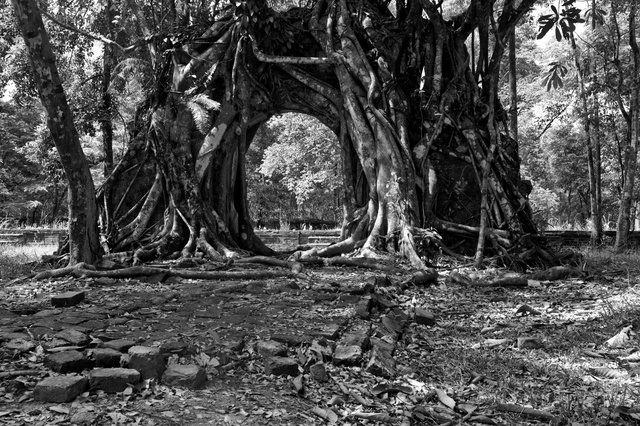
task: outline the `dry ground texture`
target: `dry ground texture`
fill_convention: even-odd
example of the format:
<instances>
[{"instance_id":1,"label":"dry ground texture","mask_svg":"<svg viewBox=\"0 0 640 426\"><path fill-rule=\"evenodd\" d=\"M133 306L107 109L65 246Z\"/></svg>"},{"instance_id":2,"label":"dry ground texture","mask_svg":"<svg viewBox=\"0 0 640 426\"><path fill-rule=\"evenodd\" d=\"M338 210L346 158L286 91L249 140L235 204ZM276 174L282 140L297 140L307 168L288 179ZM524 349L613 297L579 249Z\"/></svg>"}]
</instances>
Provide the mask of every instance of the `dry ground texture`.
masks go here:
<instances>
[{"instance_id":1,"label":"dry ground texture","mask_svg":"<svg viewBox=\"0 0 640 426\"><path fill-rule=\"evenodd\" d=\"M36 282L24 276L8 281L9 266L4 264L0 289L0 332L24 332L36 345L24 353L0 348L0 424L19 425L84 424L107 425L368 425L381 424L426 425L488 424L505 425L554 424L573 425L640 424L640 344L633 331L640 314L640 254L613 255L605 251L586 253L583 276L554 281L529 281L527 287L504 287L463 284L450 278L454 271L472 275L476 272L458 265L441 265L438 283L427 286L402 285L402 277L393 276L387 281L376 271L342 267L307 268L300 277L235 282L171 279L167 281L64 278ZM169 358L169 363L195 363L207 368L208 382L203 390L186 390L148 382L114 395L91 390L67 404L39 403L31 397L35 383L50 373L42 364L51 335L72 315L94 319L75 325L91 334L93 345L112 338L127 337L149 346L180 342L186 350ZM329 353L320 354L317 344L331 344L349 332L366 330L375 337L390 306L376 305L367 320L355 314L359 302L366 297L395 303L409 318L399 331L395 352L396 376L385 378L366 372L366 353L363 365L334 366ZM254 348L257 341L270 339L286 341L289 357L297 360L301 371L294 385L294 377L265 375L263 360ZM78 288L86 291L86 300L74 308L52 309L49 296ZM320 383L309 376L309 364L323 360L331 379ZM417 307L433 312L437 323L430 327L410 320ZM42 371L40 375L2 377L2 373L22 370ZM23 273L27 262L21 261L10 273ZM478 275L483 277L501 272L489 269Z\"/></svg>"}]
</instances>

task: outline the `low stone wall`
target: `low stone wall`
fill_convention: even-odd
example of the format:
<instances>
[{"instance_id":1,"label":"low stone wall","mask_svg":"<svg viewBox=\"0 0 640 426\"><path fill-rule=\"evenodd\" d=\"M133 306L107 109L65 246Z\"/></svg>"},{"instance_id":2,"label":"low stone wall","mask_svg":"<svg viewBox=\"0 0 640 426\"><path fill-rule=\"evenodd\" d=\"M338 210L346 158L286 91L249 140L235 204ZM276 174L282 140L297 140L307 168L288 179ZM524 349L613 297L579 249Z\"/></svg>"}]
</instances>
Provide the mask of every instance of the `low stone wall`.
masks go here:
<instances>
[{"instance_id":1,"label":"low stone wall","mask_svg":"<svg viewBox=\"0 0 640 426\"><path fill-rule=\"evenodd\" d=\"M279 250L288 249L292 250L299 246L324 246L333 243L338 242L340 237L340 230L304 230L296 231L256 231L256 235L269 247L277 246Z\"/></svg>"},{"instance_id":2,"label":"low stone wall","mask_svg":"<svg viewBox=\"0 0 640 426\"><path fill-rule=\"evenodd\" d=\"M17 245L32 244L46 244L57 245L63 240L67 233L67 229L37 229L0 229L0 244L13 244Z\"/></svg>"}]
</instances>

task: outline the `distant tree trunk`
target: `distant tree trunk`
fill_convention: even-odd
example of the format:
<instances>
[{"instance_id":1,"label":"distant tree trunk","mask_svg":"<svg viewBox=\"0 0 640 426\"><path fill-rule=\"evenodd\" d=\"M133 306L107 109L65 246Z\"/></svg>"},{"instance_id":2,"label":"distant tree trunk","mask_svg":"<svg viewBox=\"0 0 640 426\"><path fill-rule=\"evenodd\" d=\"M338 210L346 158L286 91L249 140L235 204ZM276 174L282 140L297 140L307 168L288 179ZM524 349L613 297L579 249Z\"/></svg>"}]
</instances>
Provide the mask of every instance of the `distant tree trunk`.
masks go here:
<instances>
[{"instance_id":1,"label":"distant tree trunk","mask_svg":"<svg viewBox=\"0 0 640 426\"><path fill-rule=\"evenodd\" d=\"M635 177L637 166L638 145L640 138L640 130L639 126L640 114L640 49L637 42L636 31L629 31L629 45L632 51L633 63L633 86L631 90L630 108L628 113L630 130L628 137L628 142L625 152L624 183L620 202L618 219L616 229L616 239L614 248L618 253L628 247L629 232L631 225L631 209L633 201ZM632 2L629 14L629 28L635 28L637 7L636 2Z\"/></svg>"},{"instance_id":2,"label":"distant tree trunk","mask_svg":"<svg viewBox=\"0 0 640 426\"><path fill-rule=\"evenodd\" d=\"M510 96L509 123L512 138L518 143L518 107L517 84L517 69L516 46L516 30L514 26L509 39L509 78Z\"/></svg>"},{"instance_id":3,"label":"distant tree trunk","mask_svg":"<svg viewBox=\"0 0 640 426\"><path fill-rule=\"evenodd\" d=\"M114 47L104 42L103 47L103 57L102 94L102 111L100 125L101 125L104 157L104 165L103 170L105 178L111 173L114 164L113 151L113 138L112 105L111 95L109 91L114 60ZM111 22L115 15L112 9L112 0L107 0L104 13L105 19L106 32L109 37L113 38L113 33L111 29Z\"/></svg>"},{"instance_id":4,"label":"distant tree trunk","mask_svg":"<svg viewBox=\"0 0 640 426\"><path fill-rule=\"evenodd\" d=\"M591 121L586 89L584 82L583 69L579 58L574 34L570 31L570 43L575 66L581 101L583 119L583 123L587 145L587 158L589 181L589 195L592 225L591 228L591 239L590 243L592 247L602 242L602 218L601 207L598 203L599 179L597 174L598 166L596 163L596 154L600 148L597 145L596 138L591 129Z\"/></svg>"},{"instance_id":5,"label":"distant tree trunk","mask_svg":"<svg viewBox=\"0 0 640 426\"><path fill-rule=\"evenodd\" d=\"M47 112L48 126L61 160L68 181L69 207L69 220L70 266L79 262L93 263L97 258L99 249L97 226L97 213L94 186L87 161L82 149L56 66L54 54L37 5L35 0L12 0L18 25L21 29L31 64L34 79L37 85L41 100Z\"/></svg>"}]
</instances>

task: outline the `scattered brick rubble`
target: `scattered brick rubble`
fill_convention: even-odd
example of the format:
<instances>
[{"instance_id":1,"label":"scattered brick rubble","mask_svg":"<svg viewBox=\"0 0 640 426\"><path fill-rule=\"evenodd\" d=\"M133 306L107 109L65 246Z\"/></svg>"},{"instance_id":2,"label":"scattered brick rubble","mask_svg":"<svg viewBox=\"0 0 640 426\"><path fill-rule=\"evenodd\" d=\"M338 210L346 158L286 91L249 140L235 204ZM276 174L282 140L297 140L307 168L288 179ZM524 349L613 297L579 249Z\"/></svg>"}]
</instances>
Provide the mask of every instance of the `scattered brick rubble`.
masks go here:
<instances>
[{"instance_id":1,"label":"scattered brick rubble","mask_svg":"<svg viewBox=\"0 0 640 426\"><path fill-rule=\"evenodd\" d=\"M202 330L214 323L245 329L240 335L229 334L201 351L222 365L235 365L250 356L259 359L267 375L296 377L305 372L312 379L322 383L331 380L326 367L328 362L336 366L360 366L370 373L386 378L394 378L398 369L394 355L396 345L410 323L431 326L436 322L435 314L417 306L410 312L403 310L392 298L376 293L377 289L392 286L392 281L386 276L372 277L359 288L345 289L338 295L335 287L316 289L305 298L283 302L277 298L279 292L300 294L300 287L289 282L271 289L258 282L243 286L238 292L260 295L266 299L264 306L270 306L273 300L283 305L279 308L303 316L306 305L325 303L332 307L349 308L350 316L323 320L307 319L305 328L300 326L300 320L281 327L264 319L256 307L240 308L232 312L223 312L218 308L220 300L231 300L239 295L230 295L223 299L197 300L198 296L184 297L178 292L159 296L133 298L128 304L104 305L86 303L85 292L67 292L50 297L52 308L39 307L0 317L0 359L33 351L39 342L45 351L43 367L51 372L33 388L33 399L45 402L69 402L84 392L101 390L107 393L121 392L143 380L154 380L168 385L196 389L206 386L207 369L197 364L176 364L175 359L192 360L195 352L188 343L176 340L170 331L175 319L192 321L194 327ZM295 355L295 349L305 344L314 355L313 359L305 359ZM165 324L163 331L152 335L148 330L158 323ZM532 347L537 343L532 339L517 342L522 347ZM245 346L246 341L252 341L253 345Z\"/></svg>"}]
</instances>

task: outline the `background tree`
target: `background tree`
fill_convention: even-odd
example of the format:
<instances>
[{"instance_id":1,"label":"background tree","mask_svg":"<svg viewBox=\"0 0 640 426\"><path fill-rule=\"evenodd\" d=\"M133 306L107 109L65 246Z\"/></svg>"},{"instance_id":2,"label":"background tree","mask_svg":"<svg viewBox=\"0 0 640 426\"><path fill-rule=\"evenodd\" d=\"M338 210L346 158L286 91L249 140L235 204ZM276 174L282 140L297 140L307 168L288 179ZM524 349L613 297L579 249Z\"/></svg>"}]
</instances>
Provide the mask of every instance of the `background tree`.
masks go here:
<instances>
[{"instance_id":1,"label":"background tree","mask_svg":"<svg viewBox=\"0 0 640 426\"><path fill-rule=\"evenodd\" d=\"M81 147L79 139L56 66L55 59L37 4L32 0L14 0L13 4L17 21L22 33L32 67L34 79L43 104L47 112L48 126L59 153L69 184L69 264L73 265L80 262L92 263L97 258L99 249L97 227L97 211L95 203L95 195L93 182L85 155Z\"/></svg>"}]
</instances>

